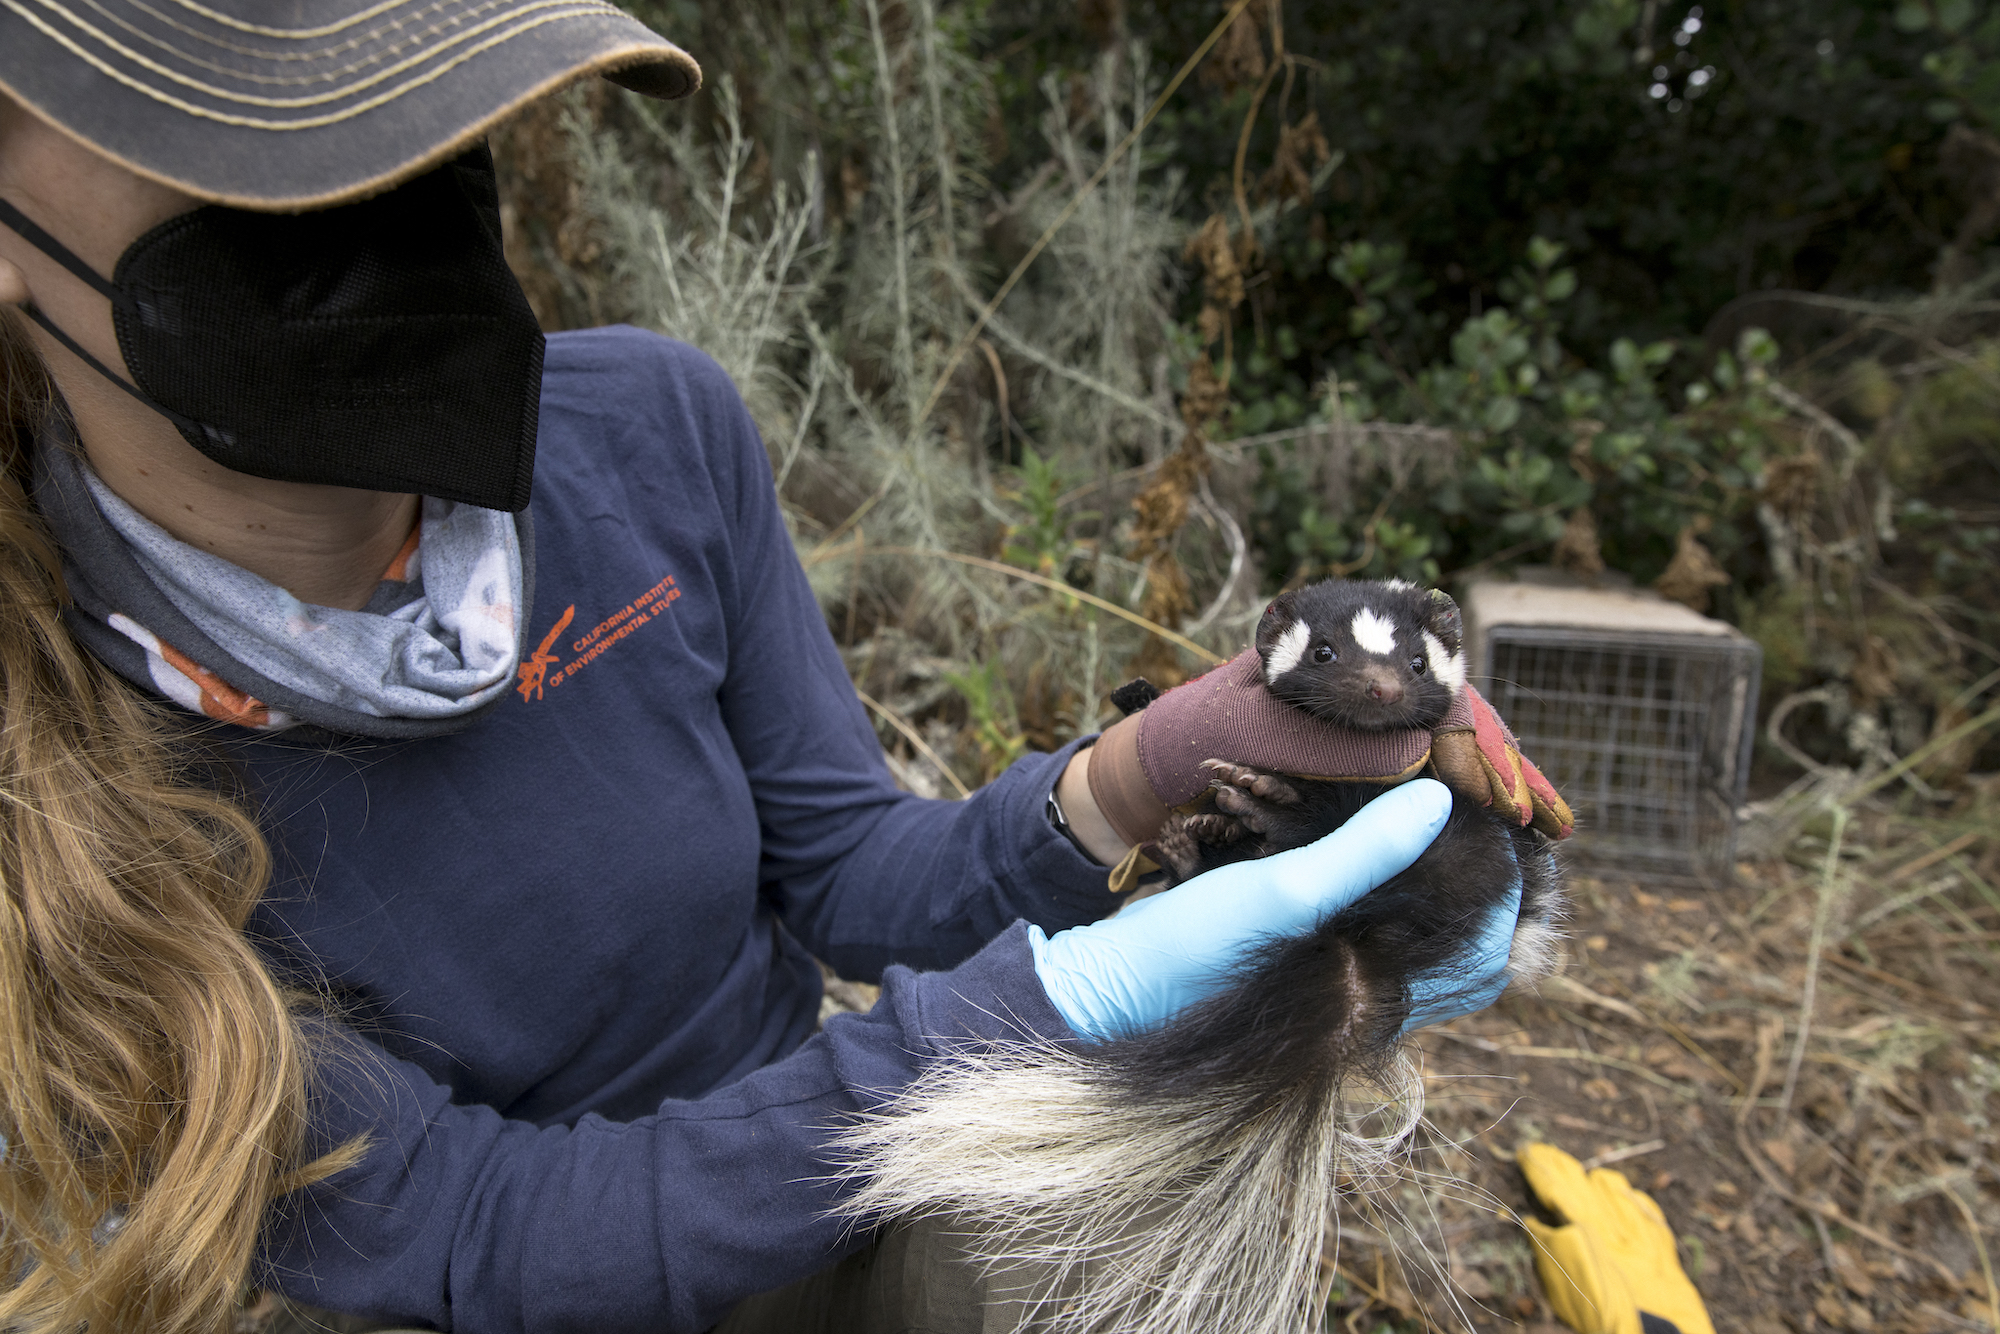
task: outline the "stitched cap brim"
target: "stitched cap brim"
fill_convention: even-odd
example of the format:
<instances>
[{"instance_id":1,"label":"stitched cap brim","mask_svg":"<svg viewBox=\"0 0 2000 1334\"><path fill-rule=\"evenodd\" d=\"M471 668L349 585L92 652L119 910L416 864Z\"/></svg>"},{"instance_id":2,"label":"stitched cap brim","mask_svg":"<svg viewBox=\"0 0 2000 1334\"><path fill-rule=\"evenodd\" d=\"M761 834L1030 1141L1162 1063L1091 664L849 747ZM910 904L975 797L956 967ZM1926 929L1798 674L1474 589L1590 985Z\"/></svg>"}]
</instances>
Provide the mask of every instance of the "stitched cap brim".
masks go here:
<instances>
[{"instance_id":1,"label":"stitched cap brim","mask_svg":"<svg viewBox=\"0 0 2000 1334\"><path fill-rule=\"evenodd\" d=\"M208 0L0 0L0 88L47 120L132 170L210 202L260 210L293 211L338 205L377 193L461 152L518 107L592 72L650 97L679 98L700 88L701 72L692 57L602 0Z\"/></svg>"}]
</instances>

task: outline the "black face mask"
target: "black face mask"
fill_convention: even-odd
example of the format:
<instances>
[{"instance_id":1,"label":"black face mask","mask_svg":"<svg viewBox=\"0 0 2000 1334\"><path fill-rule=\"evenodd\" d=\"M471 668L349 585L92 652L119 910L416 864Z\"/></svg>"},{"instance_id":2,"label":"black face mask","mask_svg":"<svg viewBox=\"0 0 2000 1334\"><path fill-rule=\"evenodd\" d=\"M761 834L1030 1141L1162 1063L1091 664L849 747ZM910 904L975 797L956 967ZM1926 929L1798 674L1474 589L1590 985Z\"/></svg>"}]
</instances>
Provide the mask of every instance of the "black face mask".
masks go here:
<instances>
[{"instance_id":1,"label":"black face mask","mask_svg":"<svg viewBox=\"0 0 2000 1334\"><path fill-rule=\"evenodd\" d=\"M210 205L169 220L140 237L123 253L109 282L2 199L0 221L111 299L119 345L136 385L115 374L31 305L29 315L100 373L166 416L197 450L224 467L263 478L420 494L513 512L528 505L536 439L544 339L503 254L493 163L483 147L375 199L319 212L279 216Z\"/></svg>"}]
</instances>

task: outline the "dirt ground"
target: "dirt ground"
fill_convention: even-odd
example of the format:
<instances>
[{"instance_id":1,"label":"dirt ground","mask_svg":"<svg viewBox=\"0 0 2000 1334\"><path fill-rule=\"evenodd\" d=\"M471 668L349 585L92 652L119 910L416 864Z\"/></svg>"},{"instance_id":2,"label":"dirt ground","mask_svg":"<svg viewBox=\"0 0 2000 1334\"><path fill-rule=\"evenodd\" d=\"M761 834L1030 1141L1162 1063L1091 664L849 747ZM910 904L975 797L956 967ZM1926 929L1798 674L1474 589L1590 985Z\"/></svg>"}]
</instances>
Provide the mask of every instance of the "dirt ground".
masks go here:
<instances>
[{"instance_id":1,"label":"dirt ground","mask_svg":"<svg viewBox=\"0 0 2000 1334\"><path fill-rule=\"evenodd\" d=\"M2000 896L1994 890L1999 822L1970 802L1952 818L1917 821L1864 811L1845 823L1830 870L1825 849L1836 831L1802 832L1784 858L1741 864L1735 885L1709 890L1650 888L1615 878L1571 878L1575 907L1569 966L1539 991L1422 1036L1433 1143L1418 1160L1429 1172L1464 1182L1406 1202L1450 1267L1450 1293L1372 1244L1366 1228L1348 1234L1334 1263L1326 1327L1364 1334L1440 1329L1556 1331L1515 1212L1532 1207L1512 1154L1522 1141L1549 1141L1593 1165L1613 1165L1660 1202L1718 1330L1770 1334L1827 1330L1918 1332L2000 1329L2000 1299L1989 1260L2000 1233L2000 1023Z\"/></svg>"},{"instance_id":2,"label":"dirt ground","mask_svg":"<svg viewBox=\"0 0 2000 1334\"><path fill-rule=\"evenodd\" d=\"M1952 805L1879 799L1848 811L1795 802L1779 833L1746 827L1742 841L1785 852L1740 864L1729 886L1673 888L1571 869L1568 964L1534 994L1512 994L1487 1011L1417 1035L1427 1083L1428 1127L1400 1211L1418 1225L1387 1246L1365 1220L1345 1219L1338 1249L1327 1256L1325 1329L1353 1334L1509 1331L1561 1334L1535 1277L1528 1235L1516 1219L1534 1207L1513 1159L1521 1142L1549 1141L1593 1166L1613 1166L1660 1203L1719 1334L2000 1334L2000 1288L1993 1265L2000 1220L2000 775L1987 775ZM825 1011L868 1008L875 989L830 978Z\"/></svg>"}]
</instances>

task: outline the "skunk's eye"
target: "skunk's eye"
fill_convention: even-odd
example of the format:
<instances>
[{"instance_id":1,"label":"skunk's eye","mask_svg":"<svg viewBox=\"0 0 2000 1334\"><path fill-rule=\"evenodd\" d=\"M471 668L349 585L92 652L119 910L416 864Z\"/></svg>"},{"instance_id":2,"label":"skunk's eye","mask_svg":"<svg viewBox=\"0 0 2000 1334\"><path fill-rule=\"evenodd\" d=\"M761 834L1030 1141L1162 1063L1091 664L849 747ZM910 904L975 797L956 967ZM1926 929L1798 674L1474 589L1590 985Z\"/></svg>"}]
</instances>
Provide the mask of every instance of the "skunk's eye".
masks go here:
<instances>
[{"instance_id":1,"label":"skunk's eye","mask_svg":"<svg viewBox=\"0 0 2000 1334\"><path fill-rule=\"evenodd\" d=\"M1418 675L1423 675L1427 668L1427 664L1425 659L1421 657L1413 657L1410 662L1410 668L1413 674Z\"/></svg>"},{"instance_id":2,"label":"skunk's eye","mask_svg":"<svg viewBox=\"0 0 2000 1334\"><path fill-rule=\"evenodd\" d=\"M1328 644L1323 643L1315 648L1313 655L1313 661L1318 664L1325 664L1335 661L1337 657L1335 650Z\"/></svg>"}]
</instances>

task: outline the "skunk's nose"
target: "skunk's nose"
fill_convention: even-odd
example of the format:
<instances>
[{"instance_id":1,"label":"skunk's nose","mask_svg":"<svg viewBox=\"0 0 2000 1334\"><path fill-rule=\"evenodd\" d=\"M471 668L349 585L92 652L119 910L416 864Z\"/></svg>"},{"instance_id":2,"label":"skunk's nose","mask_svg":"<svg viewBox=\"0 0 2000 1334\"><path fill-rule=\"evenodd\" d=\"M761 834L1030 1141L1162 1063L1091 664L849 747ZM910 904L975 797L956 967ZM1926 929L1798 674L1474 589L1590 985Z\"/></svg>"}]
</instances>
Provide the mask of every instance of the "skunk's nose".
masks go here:
<instances>
[{"instance_id":1,"label":"skunk's nose","mask_svg":"<svg viewBox=\"0 0 2000 1334\"><path fill-rule=\"evenodd\" d=\"M1386 705L1394 705L1404 698L1404 687L1389 670L1382 668L1375 668L1366 673L1364 678L1367 693L1371 699Z\"/></svg>"}]
</instances>

